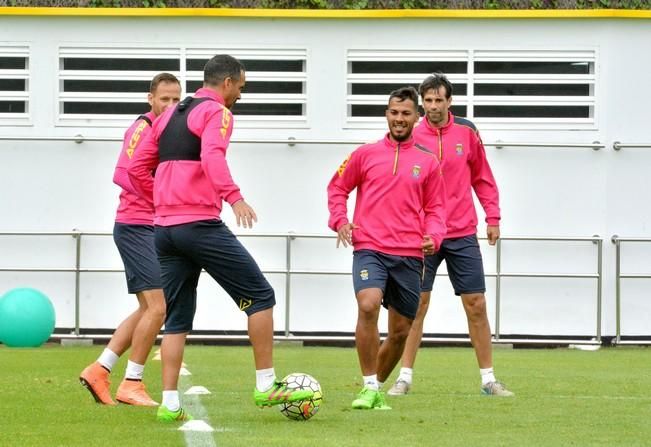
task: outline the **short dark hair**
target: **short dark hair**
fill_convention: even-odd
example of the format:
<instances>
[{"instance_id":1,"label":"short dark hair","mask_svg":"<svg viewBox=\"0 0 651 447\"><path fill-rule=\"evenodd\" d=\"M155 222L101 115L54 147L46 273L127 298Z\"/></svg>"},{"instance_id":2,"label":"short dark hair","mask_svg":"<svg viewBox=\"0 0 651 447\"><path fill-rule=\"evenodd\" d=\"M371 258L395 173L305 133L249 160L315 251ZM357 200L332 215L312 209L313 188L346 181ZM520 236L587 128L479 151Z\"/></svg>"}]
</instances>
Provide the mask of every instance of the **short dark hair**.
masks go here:
<instances>
[{"instance_id":1,"label":"short dark hair","mask_svg":"<svg viewBox=\"0 0 651 447\"><path fill-rule=\"evenodd\" d=\"M154 94L159 84L163 82L172 83L177 83L180 87L180 82L178 78L174 75L170 73L164 72L155 76L152 80L150 84L150 93Z\"/></svg>"},{"instance_id":2,"label":"short dark hair","mask_svg":"<svg viewBox=\"0 0 651 447\"><path fill-rule=\"evenodd\" d=\"M389 104L393 98L397 98L401 102L406 100L410 100L414 103L414 107L417 111L419 102L418 99L418 93L414 87L410 86L406 86L395 90L390 93L389 100Z\"/></svg>"},{"instance_id":3,"label":"short dark hair","mask_svg":"<svg viewBox=\"0 0 651 447\"><path fill-rule=\"evenodd\" d=\"M448 79L443 73L439 72L435 72L429 76L420 84L419 88L419 92L422 98L428 90L432 89L438 91L440 87L445 87L446 91L446 99L449 99L452 95L452 85Z\"/></svg>"},{"instance_id":4,"label":"short dark hair","mask_svg":"<svg viewBox=\"0 0 651 447\"><path fill-rule=\"evenodd\" d=\"M227 78L229 77L236 81L240 79L241 75L245 70L243 63L237 59L229 55L223 54L215 56L208 60L204 67L204 84L216 86L221 83Z\"/></svg>"}]
</instances>

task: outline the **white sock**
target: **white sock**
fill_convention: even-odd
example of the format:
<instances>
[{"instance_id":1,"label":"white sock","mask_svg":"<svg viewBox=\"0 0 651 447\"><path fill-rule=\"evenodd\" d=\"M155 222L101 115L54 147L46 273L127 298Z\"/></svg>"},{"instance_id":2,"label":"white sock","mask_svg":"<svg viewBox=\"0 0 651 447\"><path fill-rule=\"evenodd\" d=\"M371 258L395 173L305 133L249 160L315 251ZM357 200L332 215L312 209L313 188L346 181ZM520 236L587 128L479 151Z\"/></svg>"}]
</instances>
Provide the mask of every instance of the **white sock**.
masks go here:
<instances>
[{"instance_id":1,"label":"white sock","mask_svg":"<svg viewBox=\"0 0 651 447\"><path fill-rule=\"evenodd\" d=\"M401 367L398 379L404 381L409 384L412 384L413 376L413 368L411 368Z\"/></svg>"},{"instance_id":2,"label":"white sock","mask_svg":"<svg viewBox=\"0 0 651 447\"><path fill-rule=\"evenodd\" d=\"M129 360L128 361L125 376L126 379L138 380L142 380L143 377L144 365L138 364Z\"/></svg>"},{"instance_id":3,"label":"white sock","mask_svg":"<svg viewBox=\"0 0 651 447\"><path fill-rule=\"evenodd\" d=\"M264 392L270 389L273 385L275 381L276 377L274 367L265 369L256 370L256 389L259 391Z\"/></svg>"},{"instance_id":4,"label":"white sock","mask_svg":"<svg viewBox=\"0 0 651 447\"><path fill-rule=\"evenodd\" d=\"M379 389L379 384L377 378L377 374L373 374L368 376L363 376L363 380L364 386L365 386L373 390L378 391Z\"/></svg>"},{"instance_id":5,"label":"white sock","mask_svg":"<svg viewBox=\"0 0 651 447\"><path fill-rule=\"evenodd\" d=\"M180 403L178 390L173 390L165 391L165 389L162 393L162 403L168 410L173 411L178 411L180 408Z\"/></svg>"},{"instance_id":6,"label":"white sock","mask_svg":"<svg viewBox=\"0 0 651 447\"><path fill-rule=\"evenodd\" d=\"M497 381L496 380L493 369L494 368L490 367L488 368L480 369L480 373L482 381L482 385L486 385L488 383Z\"/></svg>"},{"instance_id":7,"label":"white sock","mask_svg":"<svg viewBox=\"0 0 651 447\"><path fill-rule=\"evenodd\" d=\"M113 366L118 362L119 356L107 348L105 348L102 353L99 357L97 361L99 363L104 367L110 371L112 370Z\"/></svg>"}]
</instances>

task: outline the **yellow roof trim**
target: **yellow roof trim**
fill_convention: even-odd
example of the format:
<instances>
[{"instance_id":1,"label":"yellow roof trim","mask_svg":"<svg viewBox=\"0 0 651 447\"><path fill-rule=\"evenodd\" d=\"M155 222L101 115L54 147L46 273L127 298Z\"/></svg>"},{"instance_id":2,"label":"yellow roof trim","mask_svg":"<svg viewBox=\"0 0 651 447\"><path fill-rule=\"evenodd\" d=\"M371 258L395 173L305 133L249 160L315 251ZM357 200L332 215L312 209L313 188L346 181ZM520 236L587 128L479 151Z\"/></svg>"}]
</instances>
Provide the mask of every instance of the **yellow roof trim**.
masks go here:
<instances>
[{"instance_id":1,"label":"yellow roof trim","mask_svg":"<svg viewBox=\"0 0 651 447\"><path fill-rule=\"evenodd\" d=\"M106 17L222 17L257 18L344 19L399 19L403 18L424 19L428 18L439 19L651 19L651 10L603 9L563 10L499 10L437 9L347 10L274 9L201 8L78 8L56 7L0 7L0 16L73 16Z\"/></svg>"}]
</instances>

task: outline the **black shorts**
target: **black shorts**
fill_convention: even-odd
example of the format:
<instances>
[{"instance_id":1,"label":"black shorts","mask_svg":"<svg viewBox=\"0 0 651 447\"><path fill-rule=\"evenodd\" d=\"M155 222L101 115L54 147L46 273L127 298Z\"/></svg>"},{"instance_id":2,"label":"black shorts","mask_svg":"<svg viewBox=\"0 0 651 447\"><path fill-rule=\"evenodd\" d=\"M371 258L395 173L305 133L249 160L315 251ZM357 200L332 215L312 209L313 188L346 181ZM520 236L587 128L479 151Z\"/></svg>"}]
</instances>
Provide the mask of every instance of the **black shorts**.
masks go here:
<instances>
[{"instance_id":1,"label":"black shorts","mask_svg":"<svg viewBox=\"0 0 651 447\"><path fill-rule=\"evenodd\" d=\"M165 333L182 333L191 331L196 308L197 286L202 268L224 289L247 316L275 306L275 293L252 257L223 222L216 220L205 220L167 227L155 226L155 236L156 248L161 266L161 277L167 305L167 313L165 325Z\"/></svg>"},{"instance_id":2,"label":"black shorts","mask_svg":"<svg viewBox=\"0 0 651 447\"><path fill-rule=\"evenodd\" d=\"M147 290L162 288L160 268L154 245L154 227L150 225L125 224L116 222L113 231L113 237L124 265L128 291L132 294Z\"/></svg>"},{"instance_id":3,"label":"black shorts","mask_svg":"<svg viewBox=\"0 0 651 447\"><path fill-rule=\"evenodd\" d=\"M476 234L463 237L444 240L439 251L433 255L425 256L425 270L421 290L427 292L432 290L437 270L442 261L445 260L449 277L456 295L476 293L484 293L486 289L482 258Z\"/></svg>"},{"instance_id":4,"label":"black shorts","mask_svg":"<svg viewBox=\"0 0 651 447\"><path fill-rule=\"evenodd\" d=\"M353 280L355 293L368 288L378 288L382 290L383 294L382 304L385 308L392 307L399 313L407 318L414 319L419 305L420 295L420 285L423 268L423 263L421 258L390 255L372 250L358 250L353 253Z\"/></svg>"}]
</instances>

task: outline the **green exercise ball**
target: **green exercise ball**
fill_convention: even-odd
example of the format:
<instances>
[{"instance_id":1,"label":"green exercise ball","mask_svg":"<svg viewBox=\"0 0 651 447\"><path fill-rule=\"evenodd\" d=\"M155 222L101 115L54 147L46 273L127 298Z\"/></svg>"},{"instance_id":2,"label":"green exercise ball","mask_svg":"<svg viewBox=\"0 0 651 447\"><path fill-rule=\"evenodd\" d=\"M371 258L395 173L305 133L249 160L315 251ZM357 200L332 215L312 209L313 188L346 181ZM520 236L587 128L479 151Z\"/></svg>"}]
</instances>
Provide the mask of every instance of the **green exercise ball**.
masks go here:
<instances>
[{"instance_id":1,"label":"green exercise ball","mask_svg":"<svg viewBox=\"0 0 651 447\"><path fill-rule=\"evenodd\" d=\"M17 288L11 290L0 298L0 342L10 347L38 347L48 340L55 327L55 309L47 296L38 290L30 288Z\"/></svg>"}]
</instances>

